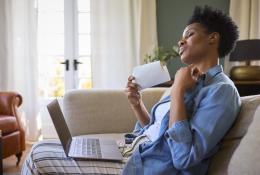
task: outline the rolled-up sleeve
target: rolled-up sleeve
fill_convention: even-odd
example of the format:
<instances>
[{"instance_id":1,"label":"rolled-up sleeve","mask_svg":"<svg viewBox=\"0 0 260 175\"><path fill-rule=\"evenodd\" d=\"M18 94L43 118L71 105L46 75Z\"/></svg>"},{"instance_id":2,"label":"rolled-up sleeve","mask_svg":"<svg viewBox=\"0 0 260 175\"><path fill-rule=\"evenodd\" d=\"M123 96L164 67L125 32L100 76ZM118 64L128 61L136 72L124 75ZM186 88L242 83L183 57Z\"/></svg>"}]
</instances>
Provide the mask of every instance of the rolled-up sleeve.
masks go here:
<instances>
[{"instance_id":1,"label":"rolled-up sleeve","mask_svg":"<svg viewBox=\"0 0 260 175\"><path fill-rule=\"evenodd\" d=\"M168 129L167 133L169 134L165 135L169 137L176 142L179 142L188 143L192 141L192 136L189 122L187 121L189 120L185 120L181 121L178 121L174 123L172 127Z\"/></svg>"},{"instance_id":2,"label":"rolled-up sleeve","mask_svg":"<svg viewBox=\"0 0 260 175\"><path fill-rule=\"evenodd\" d=\"M241 102L236 90L232 85L228 84L218 84L213 87L209 89L205 95L200 101L197 106L196 111L190 120L184 120L175 122L165 133L165 137L169 146L172 155L173 163L176 169L186 169L198 163L202 160L206 158L207 154L213 149L224 136L228 130L232 125L240 109Z\"/></svg>"}]
</instances>

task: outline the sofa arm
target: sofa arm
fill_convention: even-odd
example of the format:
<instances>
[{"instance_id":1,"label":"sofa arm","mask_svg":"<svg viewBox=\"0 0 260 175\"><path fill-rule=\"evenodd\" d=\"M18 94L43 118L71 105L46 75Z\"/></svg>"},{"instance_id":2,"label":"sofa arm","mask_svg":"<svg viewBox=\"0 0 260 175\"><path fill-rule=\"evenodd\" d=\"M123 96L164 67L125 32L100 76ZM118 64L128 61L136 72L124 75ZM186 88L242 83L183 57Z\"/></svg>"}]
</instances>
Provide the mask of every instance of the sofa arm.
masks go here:
<instances>
[{"instance_id":1,"label":"sofa arm","mask_svg":"<svg viewBox=\"0 0 260 175\"><path fill-rule=\"evenodd\" d=\"M130 132L133 130L136 120L133 112L130 106L126 95L123 89L117 90L103 90L94 89L90 90L73 90L65 94L63 102L63 106L64 114L66 120L69 128L73 136L79 135L90 134L113 133L119 133ZM151 88L146 90L142 91L142 96L144 103L150 112L151 108L161 97L166 88Z\"/></svg>"},{"instance_id":2,"label":"sofa arm","mask_svg":"<svg viewBox=\"0 0 260 175\"><path fill-rule=\"evenodd\" d=\"M16 116L16 108L20 106L22 103L22 99L21 95L15 92L0 92L0 115Z\"/></svg>"}]
</instances>

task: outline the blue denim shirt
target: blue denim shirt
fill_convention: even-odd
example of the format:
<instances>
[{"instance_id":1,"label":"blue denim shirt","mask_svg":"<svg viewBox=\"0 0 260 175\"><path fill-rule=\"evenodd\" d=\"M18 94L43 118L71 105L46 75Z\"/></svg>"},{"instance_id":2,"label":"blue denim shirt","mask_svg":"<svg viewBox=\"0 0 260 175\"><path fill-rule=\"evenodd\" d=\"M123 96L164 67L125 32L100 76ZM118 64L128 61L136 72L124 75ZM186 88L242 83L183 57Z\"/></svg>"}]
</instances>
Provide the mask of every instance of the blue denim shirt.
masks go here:
<instances>
[{"instance_id":1,"label":"blue denim shirt","mask_svg":"<svg viewBox=\"0 0 260 175\"><path fill-rule=\"evenodd\" d=\"M184 100L188 118L187 120L178 121L173 124L172 127L168 128L169 116L170 112L167 113L162 121L159 136L159 138L153 142L142 143L129 159L124 168L122 174L125 175L177 175L202 175L207 173L209 158L218 150L218 144L230 128L235 120L240 110L241 103L239 95L232 81L224 74L221 66L218 65L208 70L208 71L205 75L200 78L194 88L185 92ZM154 122L155 118L154 114L157 107L162 103L170 101L170 96L167 97L155 104L151 111L149 124L143 128L137 122L134 132L140 134L141 134Z\"/></svg>"}]
</instances>

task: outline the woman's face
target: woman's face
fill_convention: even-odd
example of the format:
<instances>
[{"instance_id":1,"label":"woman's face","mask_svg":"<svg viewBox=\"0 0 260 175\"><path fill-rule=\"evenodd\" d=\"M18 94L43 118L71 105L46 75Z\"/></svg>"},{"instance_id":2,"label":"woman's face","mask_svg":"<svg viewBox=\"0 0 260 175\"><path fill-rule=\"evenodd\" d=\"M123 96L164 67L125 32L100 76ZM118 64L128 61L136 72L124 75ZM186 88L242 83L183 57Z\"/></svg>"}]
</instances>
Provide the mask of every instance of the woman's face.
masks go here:
<instances>
[{"instance_id":1,"label":"woman's face","mask_svg":"<svg viewBox=\"0 0 260 175\"><path fill-rule=\"evenodd\" d=\"M197 23L192 23L185 28L182 39L178 42L180 49L179 53L181 58L182 62L188 64L194 64L202 61L203 60L210 50L209 45L210 47L209 39L209 35L206 31L206 30L201 24Z\"/></svg>"}]
</instances>

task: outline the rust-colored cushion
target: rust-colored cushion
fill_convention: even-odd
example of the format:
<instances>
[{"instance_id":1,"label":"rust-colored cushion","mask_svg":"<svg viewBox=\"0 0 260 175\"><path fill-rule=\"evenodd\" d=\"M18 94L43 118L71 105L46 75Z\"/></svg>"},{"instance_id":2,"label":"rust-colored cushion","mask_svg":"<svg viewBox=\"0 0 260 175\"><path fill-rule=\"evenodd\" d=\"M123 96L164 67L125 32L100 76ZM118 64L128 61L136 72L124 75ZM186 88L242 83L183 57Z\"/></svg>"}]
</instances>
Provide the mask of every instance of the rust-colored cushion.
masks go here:
<instances>
[{"instance_id":1,"label":"rust-colored cushion","mask_svg":"<svg viewBox=\"0 0 260 175\"><path fill-rule=\"evenodd\" d=\"M9 133L14 132L18 130L18 126L16 118L12 116L0 116L0 129L2 130L2 134L3 136Z\"/></svg>"}]
</instances>

